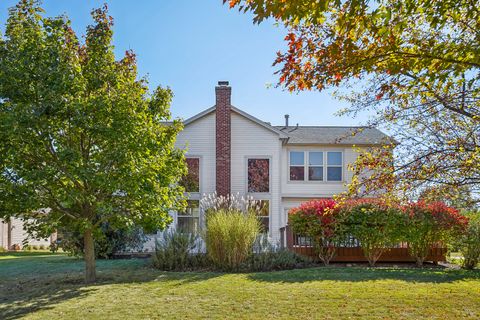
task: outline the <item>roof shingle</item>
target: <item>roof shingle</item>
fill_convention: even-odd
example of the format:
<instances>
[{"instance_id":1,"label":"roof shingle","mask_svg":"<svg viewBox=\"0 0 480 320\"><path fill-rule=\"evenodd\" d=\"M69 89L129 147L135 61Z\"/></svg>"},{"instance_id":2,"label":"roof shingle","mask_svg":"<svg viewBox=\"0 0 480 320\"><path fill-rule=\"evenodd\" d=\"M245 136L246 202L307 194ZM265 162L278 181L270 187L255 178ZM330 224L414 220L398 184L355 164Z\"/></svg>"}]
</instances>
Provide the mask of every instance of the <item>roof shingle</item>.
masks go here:
<instances>
[{"instance_id":1,"label":"roof shingle","mask_svg":"<svg viewBox=\"0 0 480 320\"><path fill-rule=\"evenodd\" d=\"M289 137L288 144L330 144L353 145L363 145L392 143L396 143L394 140L376 128L368 127L315 126L291 126L287 127L283 126L273 126L276 128L287 134Z\"/></svg>"}]
</instances>

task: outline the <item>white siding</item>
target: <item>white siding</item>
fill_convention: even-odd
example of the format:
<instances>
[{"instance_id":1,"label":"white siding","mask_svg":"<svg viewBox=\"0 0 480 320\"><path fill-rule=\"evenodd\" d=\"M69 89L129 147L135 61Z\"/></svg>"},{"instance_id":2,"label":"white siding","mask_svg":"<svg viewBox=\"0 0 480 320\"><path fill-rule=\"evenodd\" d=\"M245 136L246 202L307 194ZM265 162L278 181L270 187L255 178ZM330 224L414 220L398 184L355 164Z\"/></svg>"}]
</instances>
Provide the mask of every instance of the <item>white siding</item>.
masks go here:
<instances>
[{"instance_id":1,"label":"white siding","mask_svg":"<svg viewBox=\"0 0 480 320\"><path fill-rule=\"evenodd\" d=\"M270 192L266 194L251 194L255 199L268 199L270 203L270 229L273 240L278 241L280 236L279 229L287 224L286 210L308 200L323 197L331 197L346 190L346 184L352 179L352 173L347 168L348 164L354 162L357 156L356 151L351 147L327 145L295 146L289 145L283 145L278 134L233 111L232 110L231 121L231 190L233 194L247 195L247 158L252 157L265 157L270 159ZM216 163L215 136L215 111L188 124L178 136L176 146L187 150L187 156L200 157L200 195L215 192ZM289 182L288 150L300 150L343 151L343 182Z\"/></svg>"},{"instance_id":2,"label":"white siding","mask_svg":"<svg viewBox=\"0 0 480 320\"><path fill-rule=\"evenodd\" d=\"M274 241L279 240L280 216L280 175L281 161L280 157L281 149L281 142L279 135L240 115L232 112L231 121L231 192L234 194L239 193L241 196L247 194L247 161L248 157L265 157L270 159L270 194L254 194L253 196L258 199L268 199L270 202L270 227L271 235Z\"/></svg>"},{"instance_id":3,"label":"white siding","mask_svg":"<svg viewBox=\"0 0 480 320\"><path fill-rule=\"evenodd\" d=\"M326 145L328 146L284 146L282 149L282 159L284 166L281 173L282 179L281 223L281 227L285 226L288 222L288 217L287 213L289 209L299 206L303 202L324 197L331 197L346 190L346 186L351 180L353 176L353 172L348 169L348 165L354 163L359 153L352 147L345 147L341 148ZM343 163L344 167L343 172L343 182L289 182L288 153L289 150L307 150L343 151Z\"/></svg>"},{"instance_id":4,"label":"white siding","mask_svg":"<svg viewBox=\"0 0 480 320\"><path fill-rule=\"evenodd\" d=\"M200 158L200 193L211 193L215 191L215 176L216 160L215 117L215 113L213 112L185 126L184 130L179 133L177 138L176 145L179 148L187 148L187 156L194 156Z\"/></svg>"},{"instance_id":5,"label":"white siding","mask_svg":"<svg viewBox=\"0 0 480 320\"><path fill-rule=\"evenodd\" d=\"M0 249L2 248L7 249L7 224L3 223L2 219L1 221L0 219Z\"/></svg>"},{"instance_id":6,"label":"white siding","mask_svg":"<svg viewBox=\"0 0 480 320\"><path fill-rule=\"evenodd\" d=\"M48 247L50 244L50 239L33 239L29 238L26 232L23 227L23 221L19 219L13 219L12 217L11 223L12 227L11 234L11 245L18 245L23 248L23 242L28 238L27 245L38 245L36 246L42 245ZM5 222L0 220L0 247L7 248L8 244L8 224Z\"/></svg>"},{"instance_id":7,"label":"white siding","mask_svg":"<svg viewBox=\"0 0 480 320\"><path fill-rule=\"evenodd\" d=\"M351 181L353 173L348 170L348 164L353 163L358 155L352 147L338 147L326 145L324 146L315 145L307 146L296 146L288 145L282 147L282 163L284 164L281 171L282 189L282 197L330 197L346 190L346 185ZM313 181L289 181L289 176L288 155L289 151L339 151L343 152L343 181L339 182ZM308 175L306 171L304 175Z\"/></svg>"}]
</instances>

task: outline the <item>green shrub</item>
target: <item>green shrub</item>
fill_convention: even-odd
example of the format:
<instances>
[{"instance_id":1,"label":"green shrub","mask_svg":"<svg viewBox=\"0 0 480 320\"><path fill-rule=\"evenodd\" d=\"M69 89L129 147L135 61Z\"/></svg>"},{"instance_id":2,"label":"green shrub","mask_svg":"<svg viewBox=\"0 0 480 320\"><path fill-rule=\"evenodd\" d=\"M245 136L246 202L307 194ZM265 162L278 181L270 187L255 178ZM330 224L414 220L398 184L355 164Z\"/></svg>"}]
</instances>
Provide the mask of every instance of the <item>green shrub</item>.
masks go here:
<instances>
[{"instance_id":1,"label":"green shrub","mask_svg":"<svg viewBox=\"0 0 480 320\"><path fill-rule=\"evenodd\" d=\"M247 261L241 269L248 272L269 271L287 270L300 268L304 268L308 266L312 265L311 260L294 252L285 249L281 249L277 251L268 252L256 253L250 256Z\"/></svg>"},{"instance_id":2,"label":"green shrub","mask_svg":"<svg viewBox=\"0 0 480 320\"><path fill-rule=\"evenodd\" d=\"M0 246L0 253L3 253L9 251L5 248Z\"/></svg>"},{"instance_id":3,"label":"green shrub","mask_svg":"<svg viewBox=\"0 0 480 320\"><path fill-rule=\"evenodd\" d=\"M464 258L462 263L464 268L469 269L473 269L480 261L480 211L475 211L464 214L469 219L468 224L464 232L463 232L457 237L453 241L454 245L460 251Z\"/></svg>"},{"instance_id":4,"label":"green shrub","mask_svg":"<svg viewBox=\"0 0 480 320\"><path fill-rule=\"evenodd\" d=\"M346 232L351 235L359 241L365 256L370 266L374 266L376 262L385 251L398 243L402 237L402 228L404 217L399 209L395 206L388 205L380 200L372 199L363 199L359 200L348 201L340 206L338 209L343 218L345 224Z\"/></svg>"},{"instance_id":5,"label":"green shrub","mask_svg":"<svg viewBox=\"0 0 480 320\"><path fill-rule=\"evenodd\" d=\"M94 244L95 246L95 254L97 259L112 259L116 253L128 250L141 250L146 239L146 237L141 228L136 227L118 228L107 223L103 223L101 227L102 231L95 234ZM60 230L59 234L61 239L58 243L51 246L51 250L54 252L60 248L69 254L75 256L83 256L83 250L84 246L83 233L79 231L75 232L63 232Z\"/></svg>"},{"instance_id":6,"label":"green shrub","mask_svg":"<svg viewBox=\"0 0 480 320\"><path fill-rule=\"evenodd\" d=\"M207 253L215 266L223 270L237 270L247 259L251 255L254 242L260 232L261 226L260 222L255 214L250 211L244 212L234 208L228 209L208 210L206 217L206 229L204 233L204 237Z\"/></svg>"},{"instance_id":7,"label":"green shrub","mask_svg":"<svg viewBox=\"0 0 480 320\"><path fill-rule=\"evenodd\" d=\"M466 218L459 214L457 210L440 202L428 203L421 201L407 205L404 209L406 216L405 240L408 242L410 254L415 257L417 266L422 266L431 248L437 245L445 245L453 239L459 236L468 223Z\"/></svg>"},{"instance_id":8,"label":"green shrub","mask_svg":"<svg viewBox=\"0 0 480 320\"><path fill-rule=\"evenodd\" d=\"M161 240L157 238L155 252L152 258L153 260L153 265L160 270L169 271L179 271L196 270L208 267L209 265L208 259L205 254L200 252L200 237L194 234L177 231L167 231L163 233Z\"/></svg>"},{"instance_id":9,"label":"green shrub","mask_svg":"<svg viewBox=\"0 0 480 320\"><path fill-rule=\"evenodd\" d=\"M32 245L26 245L24 246L23 246L22 250L25 251L33 251L34 249Z\"/></svg>"},{"instance_id":10,"label":"green shrub","mask_svg":"<svg viewBox=\"0 0 480 320\"><path fill-rule=\"evenodd\" d=\"M262 236L258 237L254 246L254 252L241 267L242 271L250 272L265 271L285 270L299 268L303 268L312 265L312 261L307 257L300 255L288 250L274 246L269 242L267 237Z\"/></svg>"}]
</instances>

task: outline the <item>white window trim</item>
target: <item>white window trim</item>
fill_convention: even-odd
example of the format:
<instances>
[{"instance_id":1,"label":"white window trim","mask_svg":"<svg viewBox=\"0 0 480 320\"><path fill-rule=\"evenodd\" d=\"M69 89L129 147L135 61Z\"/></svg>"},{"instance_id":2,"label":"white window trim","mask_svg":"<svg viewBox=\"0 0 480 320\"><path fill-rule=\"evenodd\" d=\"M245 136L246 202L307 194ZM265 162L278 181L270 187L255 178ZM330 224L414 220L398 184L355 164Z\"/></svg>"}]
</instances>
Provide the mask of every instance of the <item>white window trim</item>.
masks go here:
<instances>
[{"instance_id":1,"label":"white window trim","mask_svg":"<svg viewBox=\"0 0 480 320\"><path fill-rule=\"evenodd\" d=\"M264 217L268 217L268 231L267 235L269 235L271 234L272 226L272 199L270 198L263 198L259 197L261 198L253 198L253 200L260 201L268 201L269 205L269 209L268 216L256 216L259 218Z\"/></svg>"},{"instance_id":2,"label":"white window trim","mask_svg":"<svg viewBox=\"0 0 480 320\"><path fill-rule=\"evenodd\" d=\"M199 216L179 214L181 213L177 211L175 213L175 220L174 218L175 226L175 230L178 230L178 218L197 218L198 220L198 226L199 232L202 228L202 210L200 204L200 200L198 199L188 199L186 200L193 201L198 201L198 207L199 213L198 211L198 215Z\"/></svg>"},{"instance_id":3,"label":"white window trim","mask_svg":"<svg viewBox=\"0 0 480 320\"><path fill-rule=\"evenodd\" d=\"M345 151L344 149L322 148L318 149L310 148L288 148L287 151L288 164L287 169L287 183L292 184L339 184L345 182L345 165L344 158ZM308 180L309 170L309 152L323 152L323 180ZM332 165L329 167L342 167L342 176L341 180L328 180L327 171L328 166L327 157L328 152L341 152L342 164L340 165ZM298 165L290 165L290 152L304 152L304 180L290 180L290 167L302 167Z\"/></svg>"},{"instance_id":4,"label":"white window trim","mask_svg":"<svg viewBox=\"0 0 480 320\"><path fill-rule=\"evenodd\" d=\"M269 202L269 206L268 219L269 219L268 226L269 232L268 230L268 235L270 235L272 230L272 191L273 187L272 183L273 175L272 177L273 169L273 157L270 155L246 155L244 158L244 169L245 175L244 179L245 187L245 194L249 196L254 200L260 201L261 200L265 200ZM248 159L269 159L269 192L259 193L261 192L248 192Z\"/></svg>"},{"instance_id":5,"label":"white window trim","mask_svg":"<svg viewBox=\"0 0 480 320\"><path fill-rule=\"evenodd\" d=\"M308 161L304 150L287 150L288 154L288 181L295 182L303 182L307 181L306 179L306 175L308 175L308 172L306 172L305 167L305 166ZM304 171L304 179L302 180L291 180L290 172L290 168L293 167L303 167L300 165L291 165L291 152L303 152L304 156L304 161L303 165Z\"/></svg>"},{"instance_id":6,"label":"white window trim","mask_svg":"<svg viewBox=\"0 0 480 320\"><path fill-rule=\"evenodd\" d=\"M325 151L321 150L309 150L305 152L306 156L306 162L305 160L306 169L306 173L304 177L305 179L304 178L305 181L314 182L322 182L326 181L325 172ZM309 175L309 168L312 167L321 167L322 169L322 180L310 180ZM312 153L313 152L322 153L322 165L310 165L310 153Z\"/></svg>"},{"instance_id":7,"label":"white window trim","mask_svg":"<svg viewBox=\"0 0 480 320\"><path fill-rule=\"evenodd\" d=\"M186 192L184 193L186 200L199 201L199 230L203 229L203 222L204 218L203 215L204 215L200 205L201 196L203 191L203 185L202 181L203 173L203 156L194 154L185 154L185 159L199 159L199 192ZM178 218L193 217L193 216L179 214L179 211L173 211L173 214L175 230L178 228Z\"/></svg>"},{"instance_id":8,"label":"white window trim","mask_svg":"<svg viewBox=\"0 0 480 320\"><path fill-rule=\"evenodd\" d=\"M244 156L245 180L244 178L245 184L245 194L255 197L260 197L256 200L270 200L270 197L268 197L264 199L261 198L262 196L271 196L272 192L272 164L273 166L272 156L264 155L256 155L252 156ZM267 192L249 192L248 189L248 160L250 159L268 159L269 161L269 191Z\"/></svg>"},{"instance_id":9,"label":"white window trim","mask_svg":"<svg viewBox=\"0 0 480 320\"><path fill-rule=\"evenodd\" d=\"M184 193L187 198L187 200L200 200L201 198L203 188L202 184L203 170L202 171L203 157L200 155L192 155L186 154L184 159L199 159L199 191L197 192L186 192Z\"/></svg>"},{"instance_id":10,"label":"white window trim","mask_svg":"<svg viewBox=\"0 0 480 320\"><path fill-rule=\"evenodd\" d=\"M327 151L324 158L325 158L326 162L325 169L324 168L325 172L324 178L325 176L325 181L330 182L343 182L344 178L344 152L342 151L336 151L330 150L332 151ZM341 179L339 180L328 180L328 168L331 167L337 167L341 168ZM329 165L328 162L328 153L330 152L336 152L341 154L341 164L339 165Z\"/></svg>"}]
</instances>

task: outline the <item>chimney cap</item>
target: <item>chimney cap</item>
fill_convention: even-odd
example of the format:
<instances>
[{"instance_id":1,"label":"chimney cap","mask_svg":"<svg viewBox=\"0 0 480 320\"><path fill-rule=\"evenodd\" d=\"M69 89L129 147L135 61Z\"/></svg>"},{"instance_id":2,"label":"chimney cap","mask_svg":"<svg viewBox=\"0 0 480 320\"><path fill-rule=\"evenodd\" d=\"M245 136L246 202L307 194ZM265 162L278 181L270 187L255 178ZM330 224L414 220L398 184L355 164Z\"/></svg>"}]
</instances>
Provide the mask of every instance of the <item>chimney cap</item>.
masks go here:
<instances>
[{"instance_id":1,"label":"chimney cap","mask_svg":"<svg viewBox=\"0 0 480 320\"><path fill-rule=\"evenodd\" d=\"M229 86L229 81L218 81L218 86Z\"/></svg>"}]
</instances>

